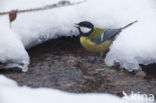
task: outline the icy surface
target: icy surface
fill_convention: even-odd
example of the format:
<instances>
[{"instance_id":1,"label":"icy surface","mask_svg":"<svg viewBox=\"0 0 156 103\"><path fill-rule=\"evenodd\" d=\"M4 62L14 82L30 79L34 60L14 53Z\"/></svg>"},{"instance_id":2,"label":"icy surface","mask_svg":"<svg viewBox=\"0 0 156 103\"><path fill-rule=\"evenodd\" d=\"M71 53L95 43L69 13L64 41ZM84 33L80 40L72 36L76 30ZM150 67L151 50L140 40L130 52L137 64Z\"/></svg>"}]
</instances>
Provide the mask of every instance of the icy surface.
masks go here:
<instances>
[{"instance_id":1,"label":"icy surface","mask_svg":"<svg viewBox=\"0 0 156 103\"><path fill-rule=\"evenodd\" d=\"M134 99L128 100L124 99L108 94L94 94L96 93L88 94L74 94L58 91L60 90L49 89L45 88L33 89L25 86L21 87L14 81L9 79L2 75L0 75L0 103L152 103L154 102L142 101L138 101L136 102L132 100Z\"/></svg>"},{"instance_id":2,"label":"icy surface","mask_svg":"<svg viewBox=\"0 0 156 103\"><path fill-rule=\"evenodd\" d=\"M0 25L1 29L3 26L4 30L0 31L0 34L7 35L16 33L18 40L17 40L23 49L19 51L15 51L18 55L18 52L26 55L25 51L21 43L22 42L25 48L28 48L43 42L52 38L56 38L62 36L62 35L66 36L77 35L77 30L73 27L74 23L86 20L90 21L98 27L103 28L116 28L124 26L129 23L133 21L138 20L139 22L128 28L123 31L114 42L109 51L105 59L105 61L108 65L112 66L115 62L120 63L121 67L125 68L129 70L136 70L140 69L139 64L144 64L146 65L151 63L156 62L156 54L155 56L156 48L156 34L155 30L156 24L155 20L156 16L155 7L155 1L153 0L99 0L97 3L97 0L88 0L87 2L80 5L61 8L56 9L37 12L25 13L19 14L15 22L12 23L12 30L13 31L9 30L9 26L8 22L4 22L6 26ZM24 9L33 8L57 2L61 0L2 0L3 6L0 2L0 11L4 11L14 9ZM23 56L19 56L15 59L26 60ZM4 58L6 59L11 58L0 54ZM2 45L0 45L1 48L6 48ZM79 0L77 0L69 0L75 2ZM8 52L12 58L12 54Z\"/></svg>"}]
</instances>

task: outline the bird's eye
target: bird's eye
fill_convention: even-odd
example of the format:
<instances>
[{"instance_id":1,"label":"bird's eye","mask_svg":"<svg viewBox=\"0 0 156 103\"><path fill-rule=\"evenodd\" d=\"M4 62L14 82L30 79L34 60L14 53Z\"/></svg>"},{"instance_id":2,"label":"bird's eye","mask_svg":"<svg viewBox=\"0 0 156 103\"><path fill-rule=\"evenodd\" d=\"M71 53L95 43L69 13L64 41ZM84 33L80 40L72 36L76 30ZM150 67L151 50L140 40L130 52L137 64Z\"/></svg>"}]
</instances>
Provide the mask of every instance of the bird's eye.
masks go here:
<instances>
[{"instance_id":1,"label":"bird's eye","mask_svg":"<svg viewBox=\"0 0 156 103\"><path fill-rule=\"evenodd\" d=\"M91 31L91 28L84 27L80 27L81 32L86 33L87 33Z\"/></svg>"}]
</instances>

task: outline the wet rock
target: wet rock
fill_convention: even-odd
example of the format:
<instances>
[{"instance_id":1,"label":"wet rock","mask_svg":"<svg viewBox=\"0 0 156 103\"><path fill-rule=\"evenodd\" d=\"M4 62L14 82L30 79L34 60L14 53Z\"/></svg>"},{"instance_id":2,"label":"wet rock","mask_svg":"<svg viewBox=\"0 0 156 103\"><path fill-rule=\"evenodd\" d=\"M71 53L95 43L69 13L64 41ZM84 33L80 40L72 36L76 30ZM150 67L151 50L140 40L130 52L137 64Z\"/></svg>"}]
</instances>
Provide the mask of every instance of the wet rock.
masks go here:
<instances>
[{"instance_id":1,"label":"wet rock","mask_svg":"<svg viewBox=\"0 0 156 103\"><path fill-rule=\"evenodd\" d=\"M143 78L147 77L146 76L146 73L143 71L138 71L136 74L136 76Z\"/></svg>"},{"instance_id":2,"label":"wet rock","mask_svg":"<svg viewBox=\"0 0 156 103\"><path fill-rule=\"evenodd\" d=\"M88 59L90 62L93 62L97 59L93 56L89 56Z\"/></svg>"}]
</instances>

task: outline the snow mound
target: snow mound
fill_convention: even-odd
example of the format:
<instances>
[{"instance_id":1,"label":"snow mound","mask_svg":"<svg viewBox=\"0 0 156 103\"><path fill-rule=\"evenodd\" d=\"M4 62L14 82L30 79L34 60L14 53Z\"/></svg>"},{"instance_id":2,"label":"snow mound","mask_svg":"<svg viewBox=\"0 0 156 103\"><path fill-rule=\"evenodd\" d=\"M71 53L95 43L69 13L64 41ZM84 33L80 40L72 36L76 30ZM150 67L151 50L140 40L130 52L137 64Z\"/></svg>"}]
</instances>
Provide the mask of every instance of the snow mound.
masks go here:
<instances>
[{"instance_id":1,"label":"snow mound","mask_svg":"<svg viewBox=\"0 0 156 103\"><path fill-rule=\"evenodd\" d=\"M16 33L12 31L8 28L7 27L9 24L8 19L6 19L2 17L0 19L0 23L1 27L0 34L1 38L0 36L0 59L1 63L0 68L8 68L17 67L22 68L22 69L24 72L28 70L29 61L29 57L23 45L23 44L20 39L19 40Z\"/></svg>"}]
</instances>

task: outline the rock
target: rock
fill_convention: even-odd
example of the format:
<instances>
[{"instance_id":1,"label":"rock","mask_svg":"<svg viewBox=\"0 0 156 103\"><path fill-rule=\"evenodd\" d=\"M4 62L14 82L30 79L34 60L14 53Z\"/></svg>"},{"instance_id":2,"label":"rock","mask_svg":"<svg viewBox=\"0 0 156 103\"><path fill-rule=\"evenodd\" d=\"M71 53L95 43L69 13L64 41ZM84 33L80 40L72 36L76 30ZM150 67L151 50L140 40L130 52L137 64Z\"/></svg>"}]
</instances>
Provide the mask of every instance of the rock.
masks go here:
<instances>
[{"instance_id":1,"label":"rock","mask_svg":"<svg viewBox=\"0 0 156 103\"><path fill-rule=\"evenodd\" d=\"M136 76L143 78L146 77L146 73L143 71L138 71L136 74Z\"/></svg>"},{"instance_id":2,"label":"rock","mask_svg":"<svg viewBox=\"0 0 156 103\"><path fill-rule=\"evenodd\" d=\"M93 62L97 59L93 56L89 56L88 59L90 62Z\"/></svg>"}]
</instances>

